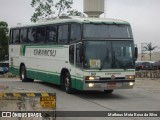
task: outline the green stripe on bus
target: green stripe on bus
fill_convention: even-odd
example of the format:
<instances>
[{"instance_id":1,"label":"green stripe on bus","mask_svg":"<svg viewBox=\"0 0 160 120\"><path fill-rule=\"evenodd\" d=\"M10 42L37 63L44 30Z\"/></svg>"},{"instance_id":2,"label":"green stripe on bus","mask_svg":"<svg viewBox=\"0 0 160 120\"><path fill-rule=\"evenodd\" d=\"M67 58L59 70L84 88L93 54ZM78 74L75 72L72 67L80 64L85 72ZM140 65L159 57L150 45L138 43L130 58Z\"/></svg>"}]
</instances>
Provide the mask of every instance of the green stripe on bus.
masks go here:
<instances>
[{"instance_id":1,"label":"green stripe on bus","mask_svg":"<svg viewBox=\"0 0 160 120\"><path fill-rule=\"evenodd\" d=\"M25 45L21 45L20 50L20 54L23 56L25 56L25 53L26 49Z\"/></svg>"},{"instance_id":2,"label":"green stripe on bus","mask_svg":"<svg viewBox=\"0 0 160 120\"><path fill-rule=\"evenodd\" d=\"M39 71L44 73L51 74L60 75L62 73L48 71L44 70L35 69L31 68L27 68L27 71L30 71L39 72ZM83 78L83 77L72 75L70 76L75 79L82 80ZM14 68L19 69L19 67L18 66L14 66Z\"/></svg>"},{"instance_id":3,"label":"green stripe on bus","mask_svg":"<svg viewBox=\"0 0 160 120\"><path fill-rule=\"evenodd\" d=\"M34 69L30 70L32 69L27 69L27 77L30 78L45 81L43 82L47 82L55 84L60 85L60 74L55 73L57 74L54 73L56 72L52 72L44 73L43 70L38 70ZM73 86L71 87L79 90L83 90L83 77L71 76L72 84L71 86ZM16 67L11 67L10 70L12 73L18 76L19 76L19 69L16 65ZM34 70L36 71L33 71Z\"/></svg>"},{"instance_id":4,"label":"green stripe on bus","mask_svg":"<svg viewBox=\"0 0 160 120\"><path fill-rule=\"evenodd\" d=\"M60 76L58 75L45 73L36 71L35 73L35 71L27 70L27 77L30 78L41 80L46 82L53 83L59 85L60 85Z\"/></svg>"},{"instance_id":5,"label":"green stripe on bus","mask_svg":"<svg viewBox=\"0 0 160 120\"><path fill-rule=\"evenodd\" d=\"M60 73L48 71L42 70L37 69L27 68L27 71L30 71L39 72L39 71L44 73L51 74L60 75Z\"/></svg>"}]
</instances>

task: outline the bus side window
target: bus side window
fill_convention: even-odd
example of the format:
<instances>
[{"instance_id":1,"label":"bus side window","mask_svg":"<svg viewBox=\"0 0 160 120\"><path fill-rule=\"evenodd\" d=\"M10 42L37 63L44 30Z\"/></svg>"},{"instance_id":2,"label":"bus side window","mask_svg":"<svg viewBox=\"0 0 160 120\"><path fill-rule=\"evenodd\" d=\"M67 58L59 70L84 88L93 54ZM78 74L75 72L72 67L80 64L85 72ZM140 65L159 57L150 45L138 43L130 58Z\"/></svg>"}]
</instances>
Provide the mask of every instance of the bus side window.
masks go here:
<instances>
[{"instance_id":1,"label":"bus side window","mask_svg":"<svg viewBox=\"0 0 160 120\"><path fill-rule=\"evenodd\" d=\"M71 28L70 37L70 42L77 41L75 40L80 40L81 38L81 29L79 24L71 24Z\"/></svg>"},{"instance_id":2,"label":"bus side window","mask_svg":"<svg viewBox=\"0 0 160 120\"><path fill-rule=\"evenodd\" d=\"M69 60L71 64L74 64L74 45L71 45L69 48Z\"/></svg>"},{"instance_id":3,"label":"bus side window","mask_svg":"<svg viewBox=\"0 0 160 120\"><path fill-rule=\"evenodd\" d=\"M34 28L29 28L28 31L28 42L35 42L36 34L36 29Z\"/></svg>"},{"instance_id":4,"label":"bus side window","mask_svg":"<svg viewBox=\"0 0 160 120\"><path fill-rule=\"evenodd\" d=\"M19 30L17 29L18 30L13 30L13 43L19 43L20 33L19 35Z\"/></svg>"},{"instance_id":5,"label":"bus side window","mask_svg":"<svg viewBox=\"0 0 160 120\"><path fill-rule=\"evenodd\" d=\"M56 41L57 31L57 27L55 26L49 26L51 27L47 27L47 41L50 42L56 43L57 39Z\"/></svg>"},{"instance_id":6,"label":"bus side window","mask_svg":"<svg viewBox=\"0 0 160 120\"><path fill-rule=\"evenodd\" d=\"M36 42L40 43L44 43L45 41L45 27L38 27L36 32L37 38L36 37Z\"/></svg>"},{"instance_id":7,"label":"bus side window","mask_svg":"<svg viewBox=\"0 0 160 120\"><path fill-rule=\"evenodd\" d=\"M24 28L20 30L20 43L27 43L27 30L28 29Z\"/></svg>"},{"instance_id":8,"label":"bus side window","mask_svg":"<svg viewBox=\"0 0 160 120\"><path fill-rule=\"evenodd\" d=\"M82 66L82 48L81 50L82 44L80 44L82 43L76 45L76 66L81 68Z\"/></svg>"},{"instance_id":9,"label":"bus side window","mask_svg":"<svg viewBox=\"0 0 160 120\"><path fill-rule=\"evenodd\" d=\"M61 25L60 27L59 25L58 32L58 43L64 43L64 44L68 43L68 25Z\"/></svg>"}]
</instances>

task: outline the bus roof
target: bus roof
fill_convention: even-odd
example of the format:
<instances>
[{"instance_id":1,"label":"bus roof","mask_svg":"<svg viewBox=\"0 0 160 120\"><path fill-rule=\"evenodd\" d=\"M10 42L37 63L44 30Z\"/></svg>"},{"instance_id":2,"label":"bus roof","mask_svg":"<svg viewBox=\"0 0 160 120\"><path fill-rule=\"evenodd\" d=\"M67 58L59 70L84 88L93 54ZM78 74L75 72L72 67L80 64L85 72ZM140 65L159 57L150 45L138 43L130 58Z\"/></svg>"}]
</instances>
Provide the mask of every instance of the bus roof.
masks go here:
<instances>
[{"instance_id":1,"label":"bus roof","mask_svg":"<svg viewBox=\"0 0 160 120\"><path fill-rule=\"evenodd\" d=\"M93 23L97 24L95 23L99 24L97 23L112 24L124 24L128 25L126 24L130 25L129 24L127 21L115 19L107 18L91 18L87 17L73 16L74 17L70 16L63 16L56 18L52 19L39 22L28 25L19 25L15 27L13 27L10 29L15 28L28 27L33 26L37 26L46 25L53 24L68 23L72 23L72 22L84 24L82 23L91 23L95 24Z\"/></svg>"}]
</instances>

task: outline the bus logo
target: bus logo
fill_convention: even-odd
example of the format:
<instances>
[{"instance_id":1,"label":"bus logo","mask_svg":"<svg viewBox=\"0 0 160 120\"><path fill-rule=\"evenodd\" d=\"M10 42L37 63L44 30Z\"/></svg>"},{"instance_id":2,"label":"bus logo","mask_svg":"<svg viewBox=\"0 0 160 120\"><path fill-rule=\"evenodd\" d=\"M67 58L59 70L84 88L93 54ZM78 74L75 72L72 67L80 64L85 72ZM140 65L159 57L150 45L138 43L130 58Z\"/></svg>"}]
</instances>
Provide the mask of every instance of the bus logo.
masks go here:
<instances>
[{"instance_id":1,"label":"bus logo","mask_svg":"<svg viewBox=\"0 0 160 120\"><path fill-rule=\"evenodd\" d=\"M23 45L21 45L20 50L20 55L23 56L25 55L25 46Z\"/></svg>"},{"instance_id":2,"label":"bus logo","mask_svg":"<svg viewBox=\"0 0 160 120\"><path fill-rule=\"evenodd\" d=\"M111 80L114 80L115 78L115 76L113 74L111 77Z\"/></svg>"}]
</instances>

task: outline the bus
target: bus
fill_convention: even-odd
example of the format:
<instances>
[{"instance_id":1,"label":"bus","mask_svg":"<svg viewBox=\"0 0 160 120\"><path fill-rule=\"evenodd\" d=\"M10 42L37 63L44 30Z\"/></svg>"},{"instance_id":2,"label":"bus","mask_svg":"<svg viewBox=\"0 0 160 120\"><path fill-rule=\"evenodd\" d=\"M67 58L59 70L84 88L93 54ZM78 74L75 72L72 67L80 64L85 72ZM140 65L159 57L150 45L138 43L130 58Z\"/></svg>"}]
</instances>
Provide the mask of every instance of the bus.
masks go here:
<instances>
[{"instance_id":1,"label":"bus","mask_svg":"<svg viewBox=\"0 0 160 120\"><path fill-rule=\"evenodd\" d=\"M95 18L73 17L64 17L64 16L55 19L29 25L23 25L10 28L9 52L10 66L10 70L14 75L19 75L22 82L33 82L35 78L37 80L41 80L45 82L56 84L62 86L67 93L71 93L75 90L86 91L94 91L92 90L104 91L107 93L112 93L114 89L129 89L133 88L135 81L135 61L137 57L137 47L135 47L131 27L128 22L121 20L105 18Z\"/></svg>"}]
</instances>

